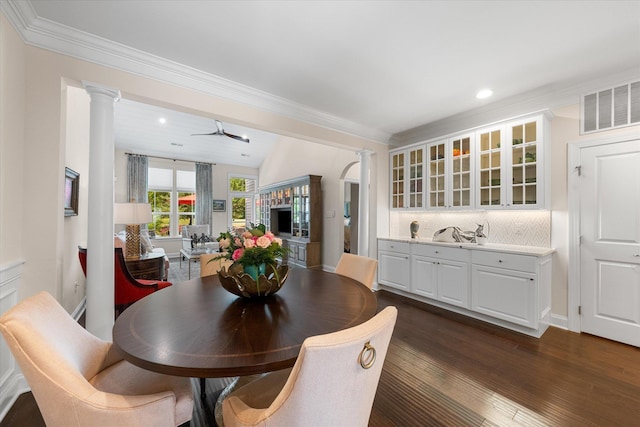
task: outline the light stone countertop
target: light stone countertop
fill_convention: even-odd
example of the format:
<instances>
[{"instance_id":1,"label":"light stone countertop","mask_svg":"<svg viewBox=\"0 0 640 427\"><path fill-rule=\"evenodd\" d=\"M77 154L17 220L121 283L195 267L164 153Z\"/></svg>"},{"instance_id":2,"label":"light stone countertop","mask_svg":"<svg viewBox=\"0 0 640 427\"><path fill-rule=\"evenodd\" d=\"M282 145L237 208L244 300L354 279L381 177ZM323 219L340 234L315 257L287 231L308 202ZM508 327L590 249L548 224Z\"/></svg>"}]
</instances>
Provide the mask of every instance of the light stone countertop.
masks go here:
<instances>
[{"instance_id":1,"label":"light stone countertop","mask_svg":"<svg viewBox=\"0 0 640 427\"><path fill-rule=\"evenodd\" d=\"M408 237L378 237L378 240L385 240L415 244L427 244L470 249L517 254L535 256L540 257L549 255L555 252L555 249L551 248L531 246L511 245L506 244L488 243L484 245L479 245L474 243L440 242L435 242L430 238L422 238L412 239Z\"/></svg>"}]
</instances>

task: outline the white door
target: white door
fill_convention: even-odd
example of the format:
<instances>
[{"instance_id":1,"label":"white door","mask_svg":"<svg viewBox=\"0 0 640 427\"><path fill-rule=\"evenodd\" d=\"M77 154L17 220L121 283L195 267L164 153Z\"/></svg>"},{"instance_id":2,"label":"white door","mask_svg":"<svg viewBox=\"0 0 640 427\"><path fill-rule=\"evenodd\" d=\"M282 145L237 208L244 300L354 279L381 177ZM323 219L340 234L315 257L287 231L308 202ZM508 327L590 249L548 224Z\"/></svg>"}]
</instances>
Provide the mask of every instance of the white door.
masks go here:
<instances>
[{"instance_id":1,"label":"white door","mask_svg":"<svg viewBox=\"0 0 640 427\"><path fill-rule=\"evenodd\" d=\"M582 310L581 331L640 347L640 140L584 148L581 150L580 201L581 241L580 252L581 302Z\"/></svg>"}]
</instances>

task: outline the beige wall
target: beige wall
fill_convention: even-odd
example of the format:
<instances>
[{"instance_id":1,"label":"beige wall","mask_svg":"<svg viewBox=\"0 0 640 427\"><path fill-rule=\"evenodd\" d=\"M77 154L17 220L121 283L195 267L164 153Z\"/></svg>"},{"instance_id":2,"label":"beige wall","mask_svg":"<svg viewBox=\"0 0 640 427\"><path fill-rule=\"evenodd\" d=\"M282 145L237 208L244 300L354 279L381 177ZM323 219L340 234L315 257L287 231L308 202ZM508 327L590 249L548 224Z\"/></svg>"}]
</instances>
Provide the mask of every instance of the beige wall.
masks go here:
<instances>
[{"instance_id":1,"label":"beige wall","mask_svg":"<svg viewBox=\"0 0 640 427\"><path fill-rule=\"evenodd\" d=\"M25 47L11 26L2 14L0 14L0 213L0 269L24 259L23 250L22 229L25 194L22 185L23 178L22 174L24 154L24 121L26 82L25 78L26 72Z\"/></svg>"}]
</instances>

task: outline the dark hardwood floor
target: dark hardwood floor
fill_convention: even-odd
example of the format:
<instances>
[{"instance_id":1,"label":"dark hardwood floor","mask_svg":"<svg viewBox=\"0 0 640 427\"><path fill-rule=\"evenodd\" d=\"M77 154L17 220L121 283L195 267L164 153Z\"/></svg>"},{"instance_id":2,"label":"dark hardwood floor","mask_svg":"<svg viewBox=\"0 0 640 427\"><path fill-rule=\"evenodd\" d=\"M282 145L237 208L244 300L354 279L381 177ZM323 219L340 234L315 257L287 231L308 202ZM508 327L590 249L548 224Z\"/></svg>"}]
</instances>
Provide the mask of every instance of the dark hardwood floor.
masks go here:
<instances>
[{"instance_id":1,"label":"dark hardwood floor","mask_svg":"<svg viewBox=\"0 0 640 427\"><path fill-rule=\"evenodd\" d=\"M634 426L640 421L640 349L584 334L576 334L552 327L539 340L409 300L383 291L378 293L379 306L396 305L400 311L381 377L370 420L370 426ZM0 426L36 427L44 425L31 394L21 396ZM198 398L191 425L195 427L214 426L210 419L217 390L212 386L214 380L207 380L208 398L203 408ZM199 384L194 380L194 394L199 395Z\"/></svg>"}]
</instances>

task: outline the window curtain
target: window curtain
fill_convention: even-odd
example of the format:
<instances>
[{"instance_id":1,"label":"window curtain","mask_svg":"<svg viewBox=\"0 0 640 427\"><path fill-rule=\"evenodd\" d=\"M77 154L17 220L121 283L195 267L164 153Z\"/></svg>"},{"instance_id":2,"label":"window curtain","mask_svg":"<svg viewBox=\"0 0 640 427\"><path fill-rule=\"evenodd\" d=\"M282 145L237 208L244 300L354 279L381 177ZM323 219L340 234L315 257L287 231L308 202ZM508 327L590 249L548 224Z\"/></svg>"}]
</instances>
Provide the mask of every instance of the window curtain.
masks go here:
<instances>
[{"instance_id":1,"label":"window curtain","mask_svg":"<svg viewBox=\"0 0 640 427\"><path fill-rule=\"evenodd\" d=\"M148 160L147 156L128 154L128 164L127 168L128 180L128 190L127 192L128 202L133 203L148 203Z\"/></svg>"},{"instance_id":2,"label":"window curtain","mask_svg":"<svg viewBox=\"0 0 640 427\"><path fill-rule=\"evenodd\" d=\"M211 224L212 212L212 169L211 164L200 163L196 163L196 207L195 212L196 220L196 224L200 225Z\"/></svg>"}]
</instances>

